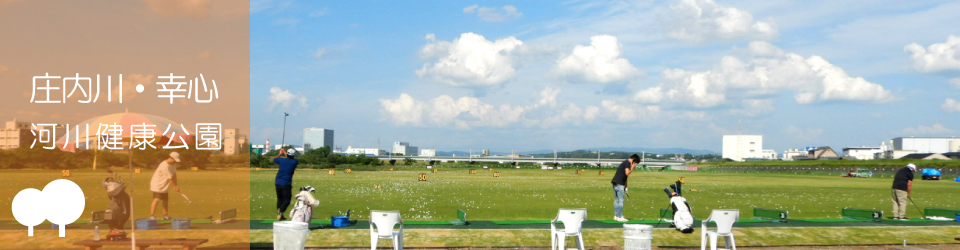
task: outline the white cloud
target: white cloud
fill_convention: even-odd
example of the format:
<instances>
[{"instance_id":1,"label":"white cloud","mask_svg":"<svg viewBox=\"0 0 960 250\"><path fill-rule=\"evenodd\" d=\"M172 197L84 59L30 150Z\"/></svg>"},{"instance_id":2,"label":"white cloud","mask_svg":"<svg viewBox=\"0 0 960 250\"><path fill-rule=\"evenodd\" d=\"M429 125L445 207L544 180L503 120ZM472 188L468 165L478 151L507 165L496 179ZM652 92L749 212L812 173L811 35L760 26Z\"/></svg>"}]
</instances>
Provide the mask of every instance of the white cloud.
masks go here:
<instances>
[{"instance_id":1,"label":"white cloud","mask_svg":"<svg viewBox=\"0 0 960 250\"><path fill-rule=\"evenodd\" d=\"M422 124L423 104L416 100L411 96L403 92L397 99L379 99L384 112L388 117L391 120L397 125L411 125L418 126Z\"/></svg>"},{"instance_id":2,"label":"white cloud","mask_svg":"<svg viewBox=\"0 0 960 250\"><path fill-rule=\"evenodd\" d=\"M655 105L645 106L631 103L619 102L612 100L604 100L600 102L605 113L619 121L624 122L637 121L643 118L650 117L659 113L660 111L660 107Z\"/></svg>"},{"instance_id":3,"label":"white cloud","mask_svg":"<svg viewBox=\"0 0 960 250\"><path fill-rule=\"evenodd\" d=\"M526 127L555 127L569 125L578 125L592 122L600 116L602 110L595 106L581 106L571 103L557 103L558 96L562 91L557 88L547 87L537 94L540 98L537 102L525 105L493 104L485 102L478 98L465 96L457 98L447 95L442 95L427 101L417 100L405 92L395 99L381 99L380 103L385 118L397 125L403 125L427 127L452 127L460 129L466 129L486 127L493 127L497 128L515 125Z\"/></svg>"},{"instance_id":4,"label":"white cloud","mask_svg":"<svg viewBox=\"0 0 960 250\"><path fill-rule=\"evenodd\" d=\"M960 112L960 101L951 98L947 98L943 104L941 105L941 109L946 112L951 113L956 112Z\"/></svg>"},{"instance_id":5,"label":"white cloud","mask_svg":"<svg viewBox=\"0 0 960 250\"><path fill-rule=\"evenodd\" d=\"M518 19L522 17L523 13L521 12L515 7L511 5L506 5L501 8L491 7L482 7L478 5L472 5L463 9L463 13L470 14L476 13L481 20L488 22L501 22Z\"/></svg>"},{"instance_id":6,"label":"white cloud","mask_svg":"<svg viewBox=\"0 0 960 250\"><path fill-rule=\"evenodd\" d=\"M903 129L903 133L909 135L942 135L949 134L954 132L954 130L944 127L941 123L936 123L930 126L920 125L916 127L910 127Z\"/></svg>"},{"instance_id":7,"label":"white cloud","mask_svg":"<svg viewBox=\"0 0 960 250\"><path fill-rule=\"evenodd\" d=\"M545 87L540 93L540 100L537 105L546 106L555 106L557 103L557 96L561 93L561 89L557 88Z\"/></svg>"},{"instance_id":8,"label":"white cloud","mask_svg":"<svg viewBox=\"0 0 960 250\"><path fill-rule=\"evenodd\" d=\"M316 52L313 53L313 57L316 58L320 58L324 56L326 52L326 49L322 47L319 47Z\"/></svg>"},{"instance_id":9,"label":"white cloud","mask_svg":"<svg viewBox=\"0 0 960 250\"><path fill-rule=\"evenodd\" d=\"M778 35L778 29L772 21L755 21L753 17L749 12L735 8L718 5L712 0L682 0L679 4L670 6L672 10L672 16L662 20L668 37L687 42L697 43L710 42L716 40L731 40L772 39Z\"/></svg>"},{"instance_id":10,"label":"white cloud","mask_svg":"<svg viewBox=\"0 0 960 250\"><path fill-rule=\"evenodd\" d=\"M910 52L914 63L914 68L923 72L933 72L947 70L960 70L960 36L949 35L945 43L938 43L932 44L925 48L915 42L904 47L905 52Z\"/></svg>"},{"instance_id":11,"label":"white cloud","mask_svg":"<svg viewBox=\"0 0 960 250\"><path fill-rule=\"evenodd\" d=\"M434 33L429 33L425 35L425 40L432 42L435 41L436 37Z\"/></svg>"},{"instance_id":12,"label":"white cloud","mask_svg":"<svg viewBox=\"0 0 960 250\"><path fill-rule=\"evenodd\" d=\"M634 67L627 59L623 58L622 44L619 43L616 37L608 35L599 35L591 37L591 45L587 46L578 45L573 49L572 53L559 59L554 68L554 73L561 76L578 80L601 83L617 82L629 79L642 74L642 72Z\"/></svg>"},{"instance_id":13,"label":"white cloud","mask_svg":"<svg viewBox=\"0 0 960 250\"><path fill-rule=\"evenodd\" d=\"M305 96L298 94L293 94L288 90L284 90L278 87L273 87L269 90L271 95L267 98L271 102L270 111L278 107L289 108L295 104L302 108L308 108L308 100Z\"/></svg>"},{"instance_id":14,"label":"white cloud","mask_svg":"<svg viewBox=\"0 0 960 250\"><path fill-rule=\"evenodd\" d=\"M948 79L949 84L954 87L960 89L960 78L953 78L949 80ZM2 67L1 65L0 67ZM2 73L1 71L0 73Z\"/></svg>"},{"instance_id":15,"label":"white cloud","mask_svg":"<svg viewBox=\"0 0 960 250\"><path fill-rule=\"evenodd\" d=\"M483 36L473 33L463 33L460 37L451 42L430 40L431 35L427 35L429 43L422 48L419 53L422 58L429 59L438 59L431 64L426 62L421 69L414 71L421 78L428 77L440 82L454 86L491 86L498 85L514 77L516 70L513 65L517 63L512 53L524 43L513 37L509 37L493 41L486 40Z\"/></svg>"},{"instance_id":16,"label":"white cloud","mask_svg":"<svg viewBox=\"0 0 960 250\"><path fill-rule=\"evenodd\" d=\"M739 108L735 108L730 110L731 113L737 115L741 115L750 117L773 112L774 109L773 100L769 99L745 99L740 102Z\"/></svg>"},{"instance_id":17,"label":"white cloud","mask_svg":"<svg viewBox=\"0 0 960 250\"><path fill-rule=\"evenodd\" d=\"M452 125L461 129L468 129L474 127L503 127L518 122L526 108L508 105L501 105L497 107L483 102L477 98L471 97L461 97L457 99L447 95L442 95L427 102L423 102L415 99L406 93L402 93L398 99L380 99L381 105L388 119L392 120L397 125L406 125L421 126L426 125L444 127ZM427 118L426 122L423 118Z\"/></svg>"},{"instance_id":18,"label":"white cloud","mask_svg":"<svg viewBox=\"0 0 960 250\"><path fill-rule=\"evenodd\" d=\"M634 100L649 103L668 103L677 105L704 108L726 105L738 105L728 100L765 99L786 90L793 91L795 101L800 104L830 101L883 102L893 100L890 91L875 83L870 82L860 77L850 77L843 69L832 64L823 58L815 55L805 58L797 54L786 52L766 42L751 42L745 59L727 55L712 70L698 72L679 69L666 69L662 74L665 82L657 86L640 91L634 95ZM756 105L749 103L743 103L747 107Z\"/></svg>"}]
</instances>

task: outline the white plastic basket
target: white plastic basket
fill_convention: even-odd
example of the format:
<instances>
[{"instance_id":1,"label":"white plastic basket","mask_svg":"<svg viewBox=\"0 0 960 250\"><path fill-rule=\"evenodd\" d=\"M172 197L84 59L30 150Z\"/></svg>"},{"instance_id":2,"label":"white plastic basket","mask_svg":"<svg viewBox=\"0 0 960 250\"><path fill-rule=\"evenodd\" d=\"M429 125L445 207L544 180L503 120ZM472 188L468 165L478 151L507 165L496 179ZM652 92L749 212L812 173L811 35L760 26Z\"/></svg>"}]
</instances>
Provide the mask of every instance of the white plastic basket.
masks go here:
<instances>
[{"instance_id":1,"label":"white plastic basket","mask_svg":"<svg viewBox=\"0 0 960 250\"><path fill-rule=\"evenodd\" d=\"M633 224L624 224L624 250L648 250L652 249L653 226L649 225Z\"/></svg>"},{"instance_id":2,"label":"white plastic basket","mask_svg":"<svg viewBox=\"0 0 960 250\"><path fill-rule=\"evenodd\" d=\"M273 223L273 239L274 249L281 250L300 250L304 249L307 237L309 233L309 224L301 222L287 221L278 221Z\"/></svg>"}]
</instances>

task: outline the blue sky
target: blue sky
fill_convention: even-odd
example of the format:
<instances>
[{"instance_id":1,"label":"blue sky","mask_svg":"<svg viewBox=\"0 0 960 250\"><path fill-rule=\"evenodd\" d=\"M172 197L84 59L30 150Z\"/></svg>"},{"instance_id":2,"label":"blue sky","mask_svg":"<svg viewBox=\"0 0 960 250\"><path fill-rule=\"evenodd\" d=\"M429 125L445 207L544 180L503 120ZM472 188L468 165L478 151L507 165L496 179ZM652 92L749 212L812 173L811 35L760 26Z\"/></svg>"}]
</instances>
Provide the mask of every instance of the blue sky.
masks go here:
<instances>
[{"instance_id":1,"label":"blue sky","mask_svg":"<svg viewBox=\"0 0 960 250\"><path fill-rule=\"evenodd\" d=\"M497 151L554 149L565 150L601 147L678 147L719 151L722 134L744 133L764 135L764 147L780 151L808 146L878 146L883 141L902 136L956 136L960 105L960 14L960 3L949 1L557 1L315 1L303 2L272 0L251 2L251 139L258 144L268 138L276 145L281 139L283 112L288 112L286 143L301 144L303 127L321 127L335 130L335 144L339 147L384 147L397 140L442 151L484 149Z\"/></svg>"}]
</instances>

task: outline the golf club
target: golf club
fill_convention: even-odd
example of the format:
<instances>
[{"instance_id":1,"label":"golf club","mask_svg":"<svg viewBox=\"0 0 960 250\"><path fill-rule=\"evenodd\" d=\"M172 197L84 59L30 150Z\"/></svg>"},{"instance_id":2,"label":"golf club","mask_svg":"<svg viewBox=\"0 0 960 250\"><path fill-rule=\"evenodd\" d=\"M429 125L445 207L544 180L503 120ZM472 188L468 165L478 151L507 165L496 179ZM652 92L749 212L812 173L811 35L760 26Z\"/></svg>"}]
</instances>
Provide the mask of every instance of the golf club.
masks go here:
<instances>
[{"instance_id":1,"label":"golf club","mask_svg":"<svg viewBox=\"0 0 960 250\"><path fill-rule=\"evenodd\" d=\"M181 192L181 196L185 199L199 211L200 211L202 215L206 215L207 213L205 212L192 202L186 195ZM212 216L207 216L203 218L206 219L212 219Z\"/></svg>"},{"instance_id":2,"label":"golf club","mask_svg":"<svg viewBox=\"0 0 960 250\"><path fill-rule=\"evenodd\" d=\"M912 197L908 196L908 198L910 201L920 213L921 214L921 218L926 218L924 214L917 204L912 200Z\"/></svg>"},{"instance_id":3,"label":"golf club","mask_svg":"<svg viewBox=\"0 0 960 250\"><path fill-rule=\"evenodd\" d=\"M654 228L658 228L660 223L664 220L663 216L664 217L666 213L666 210L665 209L661 210L659 217L658 222Z\"/></svg>"}]
</instances>

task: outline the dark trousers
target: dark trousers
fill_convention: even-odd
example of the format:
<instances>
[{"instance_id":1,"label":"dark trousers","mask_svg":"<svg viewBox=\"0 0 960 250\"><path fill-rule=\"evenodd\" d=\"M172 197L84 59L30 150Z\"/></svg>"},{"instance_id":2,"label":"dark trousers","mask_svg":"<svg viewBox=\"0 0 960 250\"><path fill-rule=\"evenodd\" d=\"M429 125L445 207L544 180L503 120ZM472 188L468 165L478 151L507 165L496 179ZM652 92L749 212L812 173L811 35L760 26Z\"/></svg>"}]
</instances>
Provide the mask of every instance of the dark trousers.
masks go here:
<instances>
[{"instance_id":1,"label":"dark trousers","mask_svg":"<svg viewBox=\"0 0 960 250\"><path fill-rule=\"evenodd\" d=\"M278 213L282 213L286 211L291 201L292 195L292 185L276 185L276 193L278 198L277 207Z\"/></svg>"}]
</instances>

